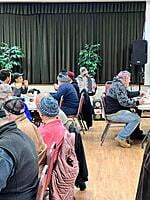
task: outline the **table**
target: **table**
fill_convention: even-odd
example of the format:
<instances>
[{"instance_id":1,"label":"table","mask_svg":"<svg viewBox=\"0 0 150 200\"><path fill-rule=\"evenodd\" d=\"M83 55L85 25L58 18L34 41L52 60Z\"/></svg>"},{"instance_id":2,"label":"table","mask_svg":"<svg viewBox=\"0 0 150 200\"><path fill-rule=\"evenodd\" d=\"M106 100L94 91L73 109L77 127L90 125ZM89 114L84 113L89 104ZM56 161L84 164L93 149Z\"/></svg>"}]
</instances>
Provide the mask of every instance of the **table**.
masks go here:
<instances>
[{"instance_id":1,"label":"table","mask_svg":"<svg viewBox=\"0 0 150 200\"><path fill-rule=\"evenodd\" d=\"M23 98L25 103L30 111L34 111L37 110L35 100L36 102L36 96L35 96L21 95L21 98Z\"/></svg>"},{"instance_id":2,"label":"table","mask_svg":"<svg viewBox=\"0 0 150 200\"><path fill-rule=\"evenodd\" d=\"M141 110L142 110L142 112L146 111L150 111L150 101L146 101L148 102L145 102L145 104L141 105L138 106L138 109ZM144 148L144 144L148 139L149 141L150 135L150 128L149 130L145 136L141 144L141 148ZM150 118L150 116L145 116L149 118Z\"/></svg>"},{"instance_id":3,"label":"table","mask_svg":"<svg viewBox=\"0 0 150 200\"><path fill-rule=\"evenodd\" d=\"M148 104L138 105L138 109L144 111L150 111L150 103Z\"/></svg>"},{"instance_id":4,"label":"table","mask_svg":"<svg viewBox=\"0 0 150 200\"><path fill-rule=\"evenodd\" d=\"M32 122L38 127L39 127L42 121L37 110L36 103L36 96L34 96L22 95L21 98L23 98L25 103L27 106L29 110L32 117Z\"/></svg>"}]
</instances>

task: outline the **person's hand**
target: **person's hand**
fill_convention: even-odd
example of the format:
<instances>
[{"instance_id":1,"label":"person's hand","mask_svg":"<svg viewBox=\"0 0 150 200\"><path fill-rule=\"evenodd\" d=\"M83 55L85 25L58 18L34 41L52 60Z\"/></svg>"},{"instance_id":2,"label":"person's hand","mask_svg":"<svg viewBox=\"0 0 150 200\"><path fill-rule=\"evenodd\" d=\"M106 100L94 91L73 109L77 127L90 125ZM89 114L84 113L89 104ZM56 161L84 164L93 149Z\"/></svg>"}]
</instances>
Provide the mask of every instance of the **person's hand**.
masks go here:
<instances>
[{"instance_id":1,"label":"person's hand","mask_svg":"<svg viewBox=\"0 0 150 200\"><path fill-rule=\"evenodd\" d=\"M25 87L28 87L28 80L24 80L23 82Z\"/></svg>"},{"instance_id":2,"label":"person's hand","mask_svg":"<svg viewBox=\"0 0 150 200\"><path fill-rule=\"evenodd\" d=\"M59 85L55 83L54 85L54 89L57 91L59 86L57 86Z\"/></svg>"},{"instance_id":3,"label":"person's hand","mask_svg":"<svg viewBox=\"0 0 150 200\"><path fill-rule=\"evenodd\" d=\"M145 101L144 98L142 98L138 100L140 105L144 104Z\"/></svg>"},{"instance_id":4,"label":"person's hand","mask_svg":"<svg viewBox=\"0 0 150 200\"><path fill-rule=\"evenodd\" d=\"M136 113L136 109L134 108L130 108L130 111L134 113Z\"/></svg>"},{"instance_id":5,"label":"person's hand","mask_svg":"<svg viewBox=\"0 0 150 200\"><path fill-rule=\"evenodd\" d=\"M144 91L140 91L140 96L146 96L146 93Z\"/></svg>"}]
</instances>

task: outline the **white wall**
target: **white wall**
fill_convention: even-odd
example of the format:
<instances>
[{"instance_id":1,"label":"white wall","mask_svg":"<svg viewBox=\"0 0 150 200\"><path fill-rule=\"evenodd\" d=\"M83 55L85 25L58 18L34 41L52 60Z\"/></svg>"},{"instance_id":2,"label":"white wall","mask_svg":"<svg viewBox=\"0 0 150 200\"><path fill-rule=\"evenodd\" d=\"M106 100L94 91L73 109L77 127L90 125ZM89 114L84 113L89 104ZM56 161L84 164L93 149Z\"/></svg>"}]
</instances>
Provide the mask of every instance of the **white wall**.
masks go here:
<instances>
[{"instance_id":1,"label":"white wall","mask_svg":"<svg viewBox=\"0 0 150 200\"><path fill-rule=\"evenodd\" d=\"M145 66L145 77L144 81L145 79L144 84L146 85L150 85L150 54L149 56L150 50L150 2L147 2L146 5L146 16L145 27L144 40L145 38L148 42L148 49L147 56L148 54L147 63Z\"/></svg>"}]
</instances>

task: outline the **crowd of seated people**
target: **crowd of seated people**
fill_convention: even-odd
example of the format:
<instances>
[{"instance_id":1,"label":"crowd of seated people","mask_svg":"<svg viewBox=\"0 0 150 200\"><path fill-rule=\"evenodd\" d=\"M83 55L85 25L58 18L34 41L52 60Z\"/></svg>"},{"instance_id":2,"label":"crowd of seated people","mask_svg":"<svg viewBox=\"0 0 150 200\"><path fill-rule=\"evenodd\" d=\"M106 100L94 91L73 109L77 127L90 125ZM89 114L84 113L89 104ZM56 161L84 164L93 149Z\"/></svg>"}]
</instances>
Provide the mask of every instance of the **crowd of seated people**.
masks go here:
<instances>
[{"instance_id":1,"label":"crowd of seated people","mask_svg":"<svg viewBox=\"0 0 150 200\"><path fill-rule=\"evenodd\" d=\"M96 84L94 78L89 76L86 68L81 68L79 76L75 79L74 72L62 70L57 76L58 84L56 93L42 93L36 96L36 104L41 120L39 129L25 116L25 105L22 99L20 98L21 94L26 94L28 90L28 81L22 79L23 74L15 73L13 76L14 83L10 85L11 79L11 73L7 70L0 70L0 157L0 165L2 173L0 173L0 199L23 199L30 200L35 199L39 180L43 168L46 163L46 158L52 143L56 142L55 160L57 160L52 176L51 185L52 190L51 193L52 197L62 199L67 194L69 200L74 199L74 184L82 190L86 188L85 182L88 180L88 173L84 151L80 132L72 120L68 117L77 113L81 93L83 92L87 101L86 106L90 105L89 95L94 95L96 91ZM138 105L144 104L144 98L138 99L132 98L139 96L143 97L146 94L142 91L129 91L128 88L130 81L131 74L127 71L121 71L113 80L109 89L106 95L106 113L108 120L127 123L124 129L119 132L115 139L119 146L127 148L131 147L127 137L142 139L144 136L139 128L140 122L140 113L137 108ZM68 176L67 169L73 176ZM89 107L86 111L86 117L89 112ZM61 97L64 98L60 106ZM64 185L57 184L60 181ZM62 172L65 177L61 176Z\"/></svg>"},{"instance_id":2,"label":"crowd of seated people","mask_svg":"<svg viewBox=\"0 0 150 200\"><path fill-rule=\"evenodd\" d=\"M52 142L56 142L57 146L57 155L56 153L57 164L55 169L55 173L62 174L58 171L62 167L57 167L58 163L62 161L66 162L65 167L62 171L66 170L66 176L59 177L63 183L67 184L63 191L61 190L62 186L55 185L55 180L58 176L53 176L51 185L53 191L52 196L60 196L61 200L68 192L68 200L73 199L74 195L74 188L75 182L79 172L79 168L77 159L75 151L75 134L71 133L64 127L62 122L57 116L59 112L59 107L57 101L52 97L48 96L42 98L39 104L39 112L43 122L39 128L39 130L28 120L24 114L24 104L20 98L13 98L5 102L1 111L2 115L2 119L0 121L0 129L2 136L0 140L1 146L2 151L0 151L1 157L0 163L1 169L4 173L0 175L1 188L0 189L0 197L7 196L8 194L8 200L12 194L12 199L20 198L21 199L35 199L38 183L38 177L40 177L41 170L46 163L46 156ZM71 170L73 175L71 178L68 172L67 168L68 166L71 173ZM21 173L28 174L23 178L21 180ZM28 192L30 184L34 185ZM59 193L56 194L56 190L58 192L58 189L60 189ZM28 156L29 152L33 156ZM29 179L31 175L34 179ZM23 157L22 155L24 151L25 155ZM33 163L31 159L35 159L35 163L33 160ZM7 182L8 177L13 177L8 180ZM30 167L25 167L26 164ZM19 193L16 192L20 189ZM11 146L9 144L11 140ZM29 147L29 150L25 149ZM33 150L32 154L30 150ZM68 185L66 180L68 179ZM20 170L17 171L18 167ZM19 185L15 184L18 182ZM31 167L32 163L34 165ZM63 159L66 158L66 161ZM30 162L30 165L27 163ZM19 182L22 180L22 183ZM29 137L25 136L28 135Z\"/></svg>"},{"instance_id":3,"label":"crowd of seated people","mask_svg":"<svg viewBox=\"0 0 150 200\"><path fill-rule=\"evenodd\" d=\"M52 96L56 99L57 99L62 109L66 115L72 117L70 116L76 115L78 110L80 97L83 92L84 98L84 102L82 107L82 111L83 117L86 123L87 127L88 128L92 126L92 122L93 108L90 101L89 94L92 95L88 87L91 84L86 85L82 84L81 88L80 85L78 87L78 83L75 78L75 74L74 73L70 71L63 70L58 74L57 78L58 82L57 88L55 84L55 88L57 91L55 94L51 93ZM91 81L91 79L87 74L87 76ZM85 67L84 70L86 69Z\"/></svg>"},{"instance_id":4,"label":"crowd of seated people","mask_svg":"<svg viewBox=\"0 0 150 200\"><path fill-rule=\"evenodd\" d=\"M88 174L85 156L81 138L79 137L80 133L78 129L76 129L72 119L68 119L67 115L59 108L57 100L50 95L50 93L46 94L39 94L37 97L37 105L42 123L38 130L36 126L25 116L25 105L22 98L20 98L21 94L25 94L29 87L25 84L20 85L23 81L22 74L16 73L15 82L16 84L10 85L11 79L11 73L7 70L0 70L1 90L5 88L4 93L7 94L1 101L0 119L0 129L2 136L0 139L1 146L0 151L1 156L0 163L1 169L4 173L0 174L0 199L6 198L4 199L24 199L29 200L35 199L39 180L43 167L46 163L47 153L52 142L56 142L58 149L56 157L58 163L64 161L67 151L69 156L64 164L65 168L61 170L66 170L66 177L68 176L68 186L62 190L60 184L60 194L55 194L57 185L55 185L55 181L56 177L54 176L52 180L53 191L52 195L54 196L61 195L60 199L68 192L68 200L74 199L74 186L76 180L76 186L80 188L80 190L84 190L86 186L84 182L88 180ZM70 82L69 76L65 73L60 72L58 76L58 81L62 85L66 83L72 90L76 98L76 103L79 104L79 98L74 87ZM73 175L71 178L69 174L69 177L66 169L69 165ZM70 127L74 129L76 133L70 133L68 130ZM56 165L55 174L61 168ZM79 142L82 147L82 151L79 150ZM81 152L85 158L82 161L81 157ZM26 174L23 179L21 176L22 174ZM81 166L84 166L84 173ZM17 86L15 90L13 86ZM82 178L82 173L85 176ZM77 181L77 176L80 180ZM63 80L67 78L66 82ZM23 151L25 153L22 157ZM29 188L30 184L33 186ZM16 79L19 79L18 83ZM11 142L11 145L7 145ZM78 175L80 170L80 176ZM62 179L64 177L58 177ZM77 111L75 110L73 114ZM78 164L80 162L80 167ZM69 153L72 152L72 155Z\"/></svg>"},{"instance_id":5,"label":"crowd of seated people","mask_svg":"<svg viewBox=\"0 0 150 200\"><path fill-rule=\"evenodd\" d=\"M67 116L68 115L75 115L77 112L79 104L79 98L76 91L74 87L70 82L70 80L68 76L66 71L63 71L59 73L57 77L58 83L58 88L56 93L51 93L51 94L60 104L60 102L63 97L63 102L61 106L61 108Z\"/></svg>"}]
</instances>

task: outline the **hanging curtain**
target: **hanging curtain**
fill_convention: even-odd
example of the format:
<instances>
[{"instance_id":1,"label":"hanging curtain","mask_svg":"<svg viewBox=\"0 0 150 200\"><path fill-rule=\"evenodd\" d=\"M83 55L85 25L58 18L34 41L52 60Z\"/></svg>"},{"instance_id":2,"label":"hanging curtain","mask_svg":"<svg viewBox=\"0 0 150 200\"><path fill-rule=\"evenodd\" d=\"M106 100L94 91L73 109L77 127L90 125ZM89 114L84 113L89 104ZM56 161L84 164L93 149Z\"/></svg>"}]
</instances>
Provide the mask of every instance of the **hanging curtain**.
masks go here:
<instances>
[{"instance_id":1,"label":"hanging curtain","mask_svg":"<svg viewBox=\"0 0 150 200\"><path fill-rule=\"evenodd\" d=\"M98 54L102 55L103 61L102 66L97 71L96 79L98 83L105 83L105 81L109 80L121 70L128 68L129 58L129 46L133 40L142 38L145 18L145 2L128 2L124 3L120 2L121 3L16 3L9 4L3 3L0 4L0 41L5 42L11 46L15 45L21 47L25 53L25 57L23 60L23 70L30 83L55 83L58 72L62 69L73 70L78 74L77 57L80 50L83 49L85 44L101 44L101 48Z\"/></svg>"}]
</instances>

